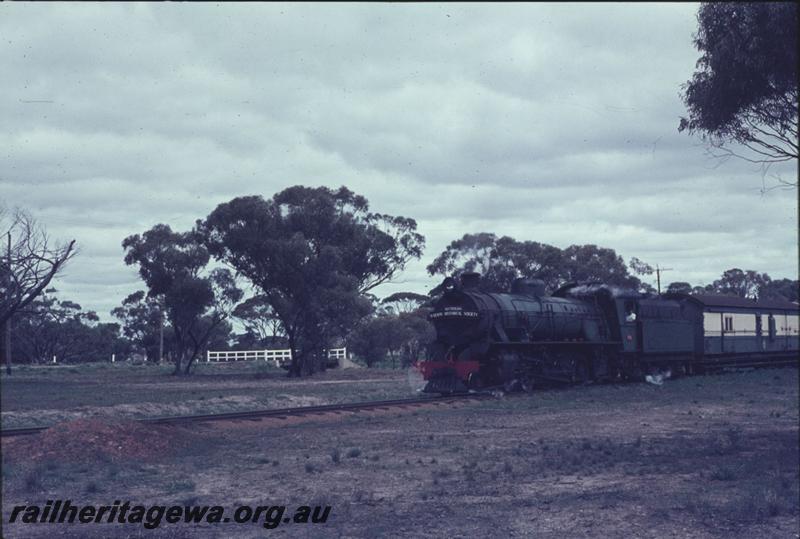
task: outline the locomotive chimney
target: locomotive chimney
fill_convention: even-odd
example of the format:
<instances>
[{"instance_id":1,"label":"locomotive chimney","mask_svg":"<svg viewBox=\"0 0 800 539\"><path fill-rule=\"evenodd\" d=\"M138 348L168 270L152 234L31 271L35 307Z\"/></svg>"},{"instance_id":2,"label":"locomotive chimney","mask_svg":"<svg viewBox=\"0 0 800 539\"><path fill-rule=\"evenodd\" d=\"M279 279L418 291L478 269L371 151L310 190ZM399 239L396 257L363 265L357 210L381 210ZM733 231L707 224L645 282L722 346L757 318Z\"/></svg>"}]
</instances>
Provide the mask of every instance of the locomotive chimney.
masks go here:
<instances>
[{"instance_id":1,"label":"locomotive chimney","mask_svg":"<svg viewBox=\"0 0 800 539\"><path fill-rule=\"evenodd\" d=\"M520 294L541 297L545 295L545 285L543 281L539 279L534 279L516 278L512 284L511 292L515 294Z\"/></svg>"},{"instance_id":2,"label":"locomotive chimney","mask_svg":"<svg viewBox=\"0 0 800 539\"><path fill-rule=\"evenodd\" d=\"M480 274L476 272L466 272L461 274L460 278L461 280L461 285L463 289L476 288L479 286L480 280Z\"/></svg>"}]
</instances>

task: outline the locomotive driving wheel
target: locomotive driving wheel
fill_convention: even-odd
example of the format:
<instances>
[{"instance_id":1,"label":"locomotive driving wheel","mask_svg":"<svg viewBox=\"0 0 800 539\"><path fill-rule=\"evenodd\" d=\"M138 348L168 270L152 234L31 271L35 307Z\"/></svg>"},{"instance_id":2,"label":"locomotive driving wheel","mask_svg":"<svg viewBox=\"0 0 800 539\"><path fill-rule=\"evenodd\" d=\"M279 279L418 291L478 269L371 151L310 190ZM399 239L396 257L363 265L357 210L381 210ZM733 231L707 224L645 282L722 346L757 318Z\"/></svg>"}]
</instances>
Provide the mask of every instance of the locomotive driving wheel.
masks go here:
<instances>
[{"instance_id":1,"label":"locomotive driving wheel","mask_svg":"<svg viewBox=\"0 0 800 539\"><path fill-rule=\"evenodd\" d=\"M532 392L537 385L537 378L536 373L531 362L521 361L514 374L515 379L517 380L522 391L528 393Z\"/></svg>"},{"instance_id":2,"label":"locomotive driving wheel","mask_svg":"<svg viewBox=\"0 0 800 539\"><path fill-rule=\"evenodd\" d=\"M580 384L589 382L591 378L588 361L583 358L577 358L572 361L573 366L572 373L572 379L573 383Z\"/></svg>"},{"instance_id":3,"label":"locomotive driving wheel","mask_svg":"<svg viewBox=\"0 0 800 539\"><path fill-rule=\"evenodd\" d=\"M484 388L485 384L482 377L477 372L469 373L467 384L468 389L473 390L479 390Z\"/></svg>"},{"instance_id":4,"label":"locomotive driving wheel","mask_svg":"<svg viewBox=\"0 0 800 539\"><path fill-rule=\"evenodd\" d=\"M524 392L529 393L533 392L535 385L535 377L529 376L520 380L521 388Z\"/></svg>"}]
</instances>

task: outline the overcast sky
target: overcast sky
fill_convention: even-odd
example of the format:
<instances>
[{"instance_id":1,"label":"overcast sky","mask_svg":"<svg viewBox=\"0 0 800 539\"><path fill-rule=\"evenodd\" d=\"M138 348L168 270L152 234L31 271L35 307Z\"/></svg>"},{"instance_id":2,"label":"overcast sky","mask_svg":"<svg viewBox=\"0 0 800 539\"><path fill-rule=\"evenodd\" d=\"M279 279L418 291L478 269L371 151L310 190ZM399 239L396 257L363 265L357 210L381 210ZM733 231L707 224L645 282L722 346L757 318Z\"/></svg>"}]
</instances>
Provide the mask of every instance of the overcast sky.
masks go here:
<instances>
[{"instance_id":1,"label":"overcast sky","mask_svg":"<svg viewBox=\"0 0 800 539\"><path fill-rule=\"evenodd\" d=\"M161 222L183 230L234 196L259 194L267 198L292 184L346 186L369 199L373 211L415 218L427 240L426 254L394 283L378 290L379 296L400 290L424 292L438 283L423 268L453 240L469 232L488 232L557 245L594 243L672 269L663 280L708 283L732 266L768 272L773 277L797 278L797 190L761 190L776 183L773 174L795 180L795 165L771 168L765 176L757 166L733 159L723 164L707 155L701 142L676 129L684 112L679 86L691 77L699 53L692 47L696 4L291 4L4 4L0 4L0 202L29 209L56 238L76 239L80 252L54 284L64 296L105 317L130 292L144 287L134 268L124 266L121 240Z\"/></svg>"}]
</instances>

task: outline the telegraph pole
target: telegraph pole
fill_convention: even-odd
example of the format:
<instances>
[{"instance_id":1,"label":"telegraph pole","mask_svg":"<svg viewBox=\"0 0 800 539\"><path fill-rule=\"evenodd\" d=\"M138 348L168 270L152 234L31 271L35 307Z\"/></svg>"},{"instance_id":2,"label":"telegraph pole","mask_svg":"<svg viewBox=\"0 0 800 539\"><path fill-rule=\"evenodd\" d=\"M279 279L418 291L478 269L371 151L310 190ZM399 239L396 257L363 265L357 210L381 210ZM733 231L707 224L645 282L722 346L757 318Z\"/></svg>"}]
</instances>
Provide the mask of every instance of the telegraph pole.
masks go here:
<instances>
[{"instance_id":1,"label":"telegraph pole","mask_svg":"<svg viewBox=\"0 0 800 539\"><path fill-rule=\"evenodd\" d=\"M655 270L657 275L657 289L659 297L661 295L660 280L660 276L661 272L667 271L671 271L673 269L671 268L661 268L657 265Z\"/></svg>"}]
</instances>

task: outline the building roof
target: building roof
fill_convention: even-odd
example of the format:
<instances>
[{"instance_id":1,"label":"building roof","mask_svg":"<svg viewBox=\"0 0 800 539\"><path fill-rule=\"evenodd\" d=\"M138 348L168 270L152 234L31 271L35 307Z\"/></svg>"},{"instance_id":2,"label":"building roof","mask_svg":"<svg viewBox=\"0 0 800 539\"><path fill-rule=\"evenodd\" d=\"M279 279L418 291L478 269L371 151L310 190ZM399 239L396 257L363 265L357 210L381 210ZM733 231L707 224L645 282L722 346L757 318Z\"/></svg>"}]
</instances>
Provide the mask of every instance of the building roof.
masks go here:
<instances>
[{"instance_id":1,"label":"building roof","mask_svg":"<svg viewBox=\"0 0 800 539\"><path fill-rule=\"evenodd\" d=\"M793 310L795 311L800 310L800 305L785 300L777 299L765 299L757 300L733 296L696 294L696 295L686 296L697 301L705 306L712 307L721 307L744 308L751 309L755 308L768 309Z\"/></svg>"}]
</instances>

